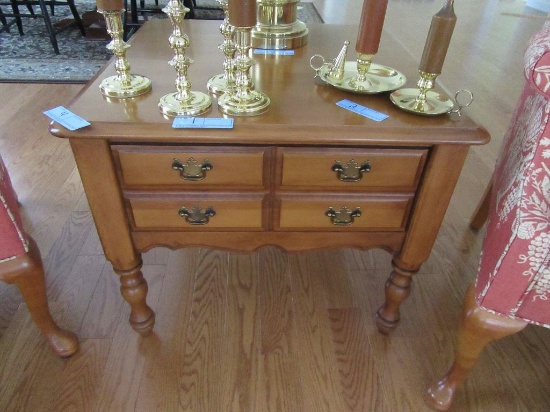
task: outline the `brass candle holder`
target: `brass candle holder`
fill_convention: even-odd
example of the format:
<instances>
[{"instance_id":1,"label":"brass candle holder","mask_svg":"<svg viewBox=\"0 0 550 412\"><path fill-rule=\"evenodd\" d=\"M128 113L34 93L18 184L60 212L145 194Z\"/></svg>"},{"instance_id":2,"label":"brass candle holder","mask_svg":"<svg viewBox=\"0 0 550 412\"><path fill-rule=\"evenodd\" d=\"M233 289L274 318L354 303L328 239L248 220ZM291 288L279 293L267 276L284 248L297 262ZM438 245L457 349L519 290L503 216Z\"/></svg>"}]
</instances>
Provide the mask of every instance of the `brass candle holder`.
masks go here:
<instances>
[{"instance_id":1,"label":"brass candle holder","mask_svg":"<svg viewBox=\"0 0 550 412\"><path fill-rule=\"evenodd\" d=\"M251 31L252 27L236 27L235 36L236 47L237 49L235 62L236 76L236 88L223 94L218 100L219 110L226 114L237 116L250 116L259 115L267 111L270 104L270 100L268 96L258 91L254 90L254 84L250 77L249 72L255 61L249 55L249 51L251 47Z\"/></svg>"},{"instance_id":2,"label":"brass candle holder","mask_svg":"<svg viewBox=\"0 0 550 412\"><path fill-rule=\"evenodd\" d=\"M220 32L224 38L223 43L218 47L225 55L223 66L224 73L212 77L207 83L207 89L214 94L221 94L234 89L236 87L235 78L235 70L234 57L237 49L233 39L235 29L236 28L229 23L228 10L228 0L218 0L224 12L225 17L220 27Z\"/></svg>"},{"instance_id":3,"label":"brass candle holder","mask_svg":"<svg viewBox=\"0 0 550 412\"><path fill-rule=\"evenodd\" d=\"M129 98L138 96L146 93L150 91L152 87L151 80L145 76L130 74L130 66L126 58L126 50L131 46L123 41L123 26L121 17L123 10L99 10L97 11L105 17L107 31L113 40L105 47L114 52L115 58L115 68L117 75L108 77L101 81L99 87L102 94L108 97L115 98Z\"/></svg>"},{"instance_id":4,"label":"brass candle holder","mask_svg":"<svg viewBox=\"0 0 550 412\"><path fill-rule=\"evenodd\" d=\"M172 93L167 94L160 98L158 105L161 112L168 116L193 116L202 114L209 110L212 104L211 98L207 94L196 91L191 91L191 83L188 79L187 72L189 67L194 61L185 55L185 51L190 43L188 36L182 31L182 26L185 15L189 10L183 6L179 0L170 0L165 8L163 8L163 12L168 15L173 26L173 31L169 38L170 47L174 50L175 54L169 64L174 67L177 73L177 77L175 83L177 91Z\"/></svg>"},{"instance_id":5,"label":"brass candle holder","mask_svg":"<svg viewBox=\"0 0 550 412\"><path fill-rule=\"evenodd\" d=\"M454 106L454 102L447 96L433 90L438 74L419 71L420 77L417 84L418 88L407 88L395 91L390 96L391 101L397 106L403 110L413 113L423 115L437 115L450 112Z\"/></svg>"},{"instance_id":6,"label":"brass candle holder","mask_svg":"<svg viewBox=\"0 0 550 412\"><path fill-rule=\"evenodd\" d=\"M417 84L418 88L409 88L396 91L390 97L392 102L400 108L406 111L422 115L437 115L450 112L453 108L454 102L446 96L433 90L437 76L441 74L443 65L457 19L454 10L454 0L445 0L444 6L433 16L420 63L419 68L420 78Z\"/></svg>"},{"instance_id":7,"label":"brass candle holder","mask_svg":"<svg viewBox=\"0 0 550 412\"><path fill-rule=\"evenodd\" d=\"M406 82L406 77L398 71L390 67L372 63L375 54L357 54L357 61L350 62L346 61L346 55L350 42L346 40L342 48L336 58L331 61L326 61L324 57L318 54L313 56L310 60L311 67L316 71L316 75L320 77L323 81L339 89L360 94L376 94L395 90L403 86Z\"/></svg>"}]
</instances>

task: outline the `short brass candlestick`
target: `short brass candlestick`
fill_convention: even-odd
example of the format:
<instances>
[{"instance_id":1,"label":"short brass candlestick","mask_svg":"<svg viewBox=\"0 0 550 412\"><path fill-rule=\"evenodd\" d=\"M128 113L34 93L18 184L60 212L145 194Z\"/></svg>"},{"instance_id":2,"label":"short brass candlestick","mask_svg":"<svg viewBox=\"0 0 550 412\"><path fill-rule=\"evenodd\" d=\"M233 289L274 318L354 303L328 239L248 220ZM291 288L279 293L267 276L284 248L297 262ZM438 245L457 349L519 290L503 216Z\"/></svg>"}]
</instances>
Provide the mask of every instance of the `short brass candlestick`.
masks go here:
<instances>
[{"instance_id":1,"label":"short brass candlestick","mask_svg":"<svg viewBox=\"0 0 550 412\"><path fill-rule=\"evenodd\" d=\"M237 48L233 40L233 36L236 28L229 23L228 10L228 0L218 0L224 12L225 17L220 27L220 31L224 39L223 43L218 47L225 55L224 64L223 62L224 73L212 77L207 83L207 89L214 94L221 94L233 89L236 87L235 78L235 70L234 57Z\"/></svg>"},{"instance_id":2,"label":"short brass candlestick","mask_svg":"<svg viewBox=\"0 0 550 412\"><path fill-rule=\"evenodd\" d=\"M161 112L168 116L193 116L202 114L210 109L212 102L210 98L207 94L195 91L191 91L191 82L188 80L187 73L189 67L194 61L185 55L185 51L190 43L188 36L183 32L182 27L184 16L190 10L183 6L179 0L170 0L163 12L168 15L173 26L173 31L169 38L170 47L175 51L175 55L169 63L174 67L177 73L177 77L175 83L177 92L170 93L160 98L158 105Z\"/></svg>"},{"instance_id":3,"label":"short brass candlestick","mask_svg":"<svg viewBox=\"0 0 550 412\"><path fill-rule=\"evenodd\" d=\"M234 90L226 92L218 100L219 109L225 114L237 116L251 116L261 114L268 110L270 102L269 97L263 93L254 90L254 84L250 77L249 72L255 61L249 55L251 36L251 27L236 27L235 37L237 50L237 56L235 60L236 74L236 86Z\"/></svg>"},{"instance_id":4,"label":"short brass candlestick","mask_svg":"<svg viewBox=\"0 0 550 412\"><path fill-rule=\"evenodd\" d=\"M126 51L130 46L122 40L123 28L121 16L123 10L98 10L104 17L106 22L107 32L111 36L112 40L106 47L114 53L115 57L115 68L117 75L106 78L100 83L99 87L102 94L108 97L117 98L128 98L138 96L151 90L152 86L151 81L145 76L130 74L130 66L126 58Z\"/></svg>"},{"instance_id":5,"label":"short brass candlestick","mask_svg":"<svg viewBox=\"0 0 550 412\"><path fill-rule=\"evenodd\" d=\"M349 83L353 88L362 90L366 90L370 89L374 87L373 82L369 77L368 74L370 68L375 54L367 54L357 53L357 75L350 79Z\"/></svg>"},{"instance_id":6,"label":"short brass candlestick","mask_svg":"<svg viewBox=\"0 0 550 412\"><path fill-rule=\"evenodd\" d=\"M350 41L345 41L343 46L336 58L331 61L326 61L322 55L314 55L310 60L310 64L320 78L325 82L339 89L351 92L363 94L376 94L395 90L403 86L406 82L406 78L403 74L392 68L377 64L372 63L375 54L367 54L357 53L357 62L350 62L346 61L346 56Z\"/></svg>"},{"instance_id":7,"label":"short brass candlestick","mask_svg":"<svg viewBox=\"0 0 550 412\"><path fill-rule=\"evenodd\" d=\"M432 90L435 84L435 80L439 74L435 73L429 73L419 70L420 78L417 84L418 88L408 88L397 90L390 95L391 101L397 106L403 110L413 113L423 115L437 115L447 113L453 109L454 102L446 96L438 92Z\"/></svg>"}]
</instances>

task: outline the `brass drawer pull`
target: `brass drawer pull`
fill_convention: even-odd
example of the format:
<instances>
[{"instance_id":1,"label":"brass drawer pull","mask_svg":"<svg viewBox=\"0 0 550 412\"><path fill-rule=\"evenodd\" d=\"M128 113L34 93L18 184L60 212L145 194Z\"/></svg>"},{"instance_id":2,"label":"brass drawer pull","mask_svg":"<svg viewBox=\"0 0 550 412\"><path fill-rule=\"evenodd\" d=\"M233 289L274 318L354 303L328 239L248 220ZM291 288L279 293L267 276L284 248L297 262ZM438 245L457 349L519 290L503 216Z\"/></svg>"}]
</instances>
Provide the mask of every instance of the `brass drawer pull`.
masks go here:
<instances>
[{"instance_id":1,"label":"brass drawer pull","mask_svg":"<svg viewBox=\"0 0 550 412\"><path fill-rule=\"evenodd\" d=\"M216 212L211 206L207 207L204 213L199 206L194 206L191 211L184 207L181 208L178 212L180 216L185 218L186 222L191 225L205 225L209 223L210 217L215 216Z\"/></svg>"},{"instance_id":2,"label":"brass drawer pull","mask_svg":"<svg viewBox=\"0 0 550 412\"><path fill-rule=\"evenodd\" d=\"M370 172L371 168L370 164L368 160L359 165L359 163L352 159L346 164L344 166L341 162L337 160L332 167L332 170L337 173L337 176L340 181L347 182L355 182L360 181L363 177L363 173Z\"/></svg>"},{"instance_id":3,"label":"brass drawer pull","mask_svg":"<svg viewBox=\"0 0 550 412\"><path fill-rule=\"evenodd\" d=\"M344 206L337 212L333 207L329 207L329 209L324 214L330 218L332 224L338 226L346 226L350 225L354 223L354 218L361 216L360 208L357 208L352 211L348 208Z\"/></svg>"},{"instance_id":4,"label":"brass drawer pull","mask_svg":"<svg viewBox=\"0 0 550 412\"><path fill-rule=\"evenodd\" d=\"M206 172L212 170L213 166L207 158L200 164L191 156L184 165L179 159L174 159L172 165L172 169L180 171L180 177L185 180L193 181L197 181L202 180L206 177Z\"/></svg>"}]
</instances>

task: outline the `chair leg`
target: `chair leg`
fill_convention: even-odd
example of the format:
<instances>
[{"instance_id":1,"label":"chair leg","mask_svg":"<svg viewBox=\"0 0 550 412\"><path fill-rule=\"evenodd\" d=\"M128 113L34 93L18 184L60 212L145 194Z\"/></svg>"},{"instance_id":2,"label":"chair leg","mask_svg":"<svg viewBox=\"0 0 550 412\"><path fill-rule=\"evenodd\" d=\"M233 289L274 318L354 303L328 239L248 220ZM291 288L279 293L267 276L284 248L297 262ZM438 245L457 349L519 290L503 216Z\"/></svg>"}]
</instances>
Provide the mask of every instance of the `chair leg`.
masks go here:
<instances>
[{"instance_id":1,"label":"chair leg","mask_svg":"<svg viewBox=\"0 0 550 412\"><path fill-rule=\"evenodd\" d=\"M183 3L184 7L188 8L189 10L185 17L189 19L194 19L195 17L195 11L194 4L192 0L183 0Z\"/></svg>"},{"instance_id":2,"label":"chair leg","mask_svg":"<svg viewBox=\"0 0 550 412\"><path fill-rule=\"evenodd\" d=\"M11 4L18 31L20 35L24 35L22 23L22 20L19 14L19 9L16 0L11 0Z\"/></svg>"},{"instance_id":3,"label":"chair leg","mask_svg":"<svg viewBox=\"0 0 550 412\"><path fill-rule=\"evenodd\" d=\"M86 34L84 26L80 15L75 5L74 0L68 0L68 4L74 19L81 32L82 36L86 36Z\"/></svg>"},{"instance_id":4,"label":"chair leg","mask_svg":"<svg viewBox=\"0 0 550 412\"><path fill-rule=\"evenodd\" d=\"M31 316L34 322L48 343L51 349L60 357L68 357L77 351L79 345L76 336L71 332L61 329L54 321L49 310L45 285L44 271L39 249L33 239L29 238L29 252L26 254L0 264L0 280L10 284L15 284L21 292L26 303Z\"/></svg>"},{"instance_id":5,"label":"chair leg","mask_svg":"<svg viewBox=\"0 0 550 412\"><path fill-rule=\"evenodd\" d=\"M459 332L458 347L453 364L445 376L439 381L433 384L427 389L426 402L430 407L440 411L445 411L451 407L457 389L461 386L476 363L481 353L488 343L523 330L526 326L527 322L493 314L479 307L475 301L475 291L472 285L466 293L460 325Z\"/></svg>"},{"instance_id":6,"label":"chair leg","mask_svg":"<svg viewBox=\"0 0 550 412\"><path fill-rule=\"evenodd\" d=\"M470 228L474 230L480 230L485 223L488 217L492 193L493 181L493 177L492 177L482 199L478 205L474 213L470 222Z\"/></svg>"},{"instance_id":7,"label":"chair leg","mask_svg":"<svg viewBox=\"0 0 550 412\"><path fill-rule=\"evenodd\" d=\"M55 54L59 54L59 50L57 41L55 28L54 28L48 11L47 6L44 0L39 0L39 4L44 20L50 39L52 46L54 50Z\"/></svg>"},{"instance_id":8,"label":"chair leg","mask_svg":"<svg viewBox=\"0 0 550 412\"><path fill-rule=\"evenodd\" d=\"M0 22L2 25L2 30L4 30L9 33L10 32L9 27L9 26L2 10L0 6Z\"/></svg>"}]
</instances>

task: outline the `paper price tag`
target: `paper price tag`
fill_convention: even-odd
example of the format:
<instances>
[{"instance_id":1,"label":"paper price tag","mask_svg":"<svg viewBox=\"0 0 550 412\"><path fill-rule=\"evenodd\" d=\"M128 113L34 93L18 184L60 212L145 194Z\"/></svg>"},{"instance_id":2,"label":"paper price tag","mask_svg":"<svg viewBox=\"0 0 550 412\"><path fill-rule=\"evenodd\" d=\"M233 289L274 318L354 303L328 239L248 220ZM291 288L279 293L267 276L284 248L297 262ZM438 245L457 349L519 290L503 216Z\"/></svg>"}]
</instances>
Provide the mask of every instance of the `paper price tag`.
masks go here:
<instances>
[{"instance_id":1,"label":"paper price tag","mask_svg":"<svg viewBox=\"0 0 550 412\"><path fill-rule=\"evenodd\" d=\"M296 51L292 50L284 50L264 49L254 49L254 54L263 55L294 55Z\"/></svg>"},{"instance_id":2,"label":"paper price tag","mask_svg":"<svg viewBox=\"0 0 550 412\"><path fill-rule=\"evenodd\" d=\"M78 116L62 106L58 106L58 107L42 112L50 118L61 125L69 130L73 131L90 125L90 123L84 119Z\"/></svg>"},{"instance_id":3,"label":"paper price tag","mask_svg":"<svg viewBox=\"0 0 550 412\"><path fill-rule=\"evenodd\" d=\"M175 117L172 126L174 128L233 128L234 124L234 118L205 118L183 117Z\"/></svg>"},{"instance_id":4,"label":"paper price tag","mask_svg":"<svg viewBox=\"0 0 550 412\"><path fill-rule=\"evenodd\" d=\"M336 105L350 111L378 122L388 119L389 115L385 114L358 104L346 99L336 102Z\"/></svg>"}]
</instances>

